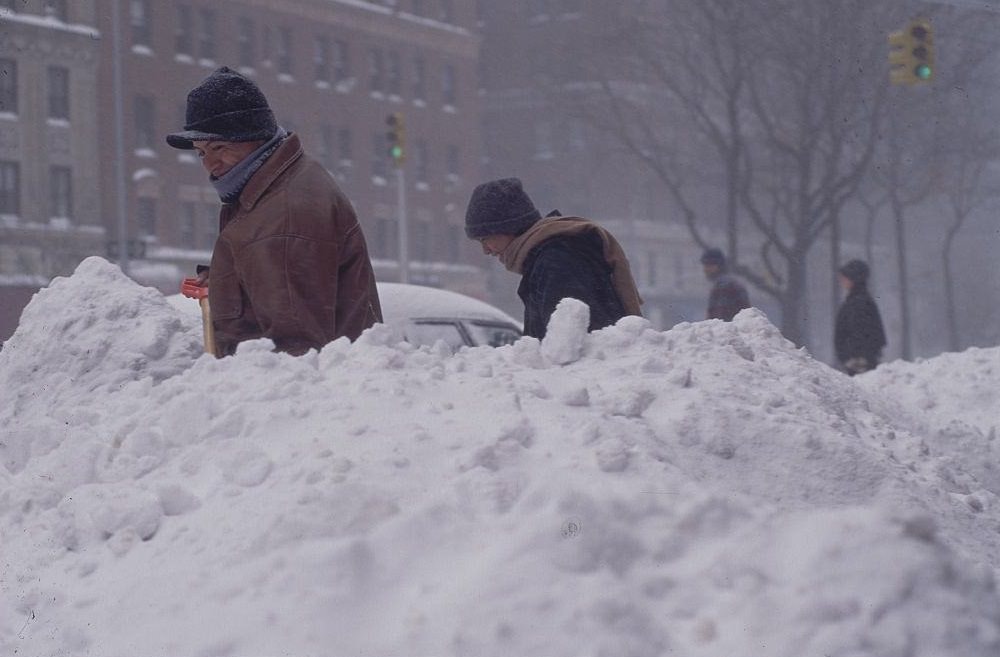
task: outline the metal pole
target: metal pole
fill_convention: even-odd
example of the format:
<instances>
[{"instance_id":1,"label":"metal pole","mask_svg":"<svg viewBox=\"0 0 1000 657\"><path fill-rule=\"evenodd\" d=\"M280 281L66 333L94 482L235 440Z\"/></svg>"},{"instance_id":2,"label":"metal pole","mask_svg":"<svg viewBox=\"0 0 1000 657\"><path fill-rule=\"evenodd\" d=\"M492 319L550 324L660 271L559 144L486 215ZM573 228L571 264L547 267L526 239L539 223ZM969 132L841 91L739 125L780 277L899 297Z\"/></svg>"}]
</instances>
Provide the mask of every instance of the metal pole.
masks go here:
<instances>
[{"instance_id":1,"label":"metal pole","mask_svg":"<svg viewBox=\"0 0 1000 657\"><path fill-rule=\"evenodd\" d=\"M120 5L120 0L113 0L112 7L113 73L114 121L116 198L118 255L119 266L126 275L129 269L128 232L125 168L123 65Z\"/></svg>"},{"instance_id":2,"label":"metal pole","mask_svg":"<svg viewBox=\"0 0 1000 657\"><path fill-rule=\"evenodd\" d=\"M407 222L406 201L405 178L404 171L402 166L397 166L398 210L399 259L400 279L400 283L409 283L408 227Z\"/></svg>"}]
</instances>

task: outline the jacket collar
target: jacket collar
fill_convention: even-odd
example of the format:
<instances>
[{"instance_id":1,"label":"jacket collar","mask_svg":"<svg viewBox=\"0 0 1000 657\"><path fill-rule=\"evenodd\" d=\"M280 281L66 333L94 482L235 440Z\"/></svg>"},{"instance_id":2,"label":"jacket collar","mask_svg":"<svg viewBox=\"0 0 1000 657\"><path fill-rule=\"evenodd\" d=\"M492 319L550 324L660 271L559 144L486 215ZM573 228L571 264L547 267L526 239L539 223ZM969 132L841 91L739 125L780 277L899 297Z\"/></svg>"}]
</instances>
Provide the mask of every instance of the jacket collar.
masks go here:
<instances>
[{"instance_id":1,"label":"jacket collar","mask_svg":"<svg viewBox=\"0 0 1000 657\"><path fill-rule=\"evenodd\" d=\"M299 138L296 133L290 133L288 137L282 141L275 151L249 180L239 197L239 203L244 211L251 211L260 198L283 172L302 156L303 152Z\"/></svg>"}]
</instances>

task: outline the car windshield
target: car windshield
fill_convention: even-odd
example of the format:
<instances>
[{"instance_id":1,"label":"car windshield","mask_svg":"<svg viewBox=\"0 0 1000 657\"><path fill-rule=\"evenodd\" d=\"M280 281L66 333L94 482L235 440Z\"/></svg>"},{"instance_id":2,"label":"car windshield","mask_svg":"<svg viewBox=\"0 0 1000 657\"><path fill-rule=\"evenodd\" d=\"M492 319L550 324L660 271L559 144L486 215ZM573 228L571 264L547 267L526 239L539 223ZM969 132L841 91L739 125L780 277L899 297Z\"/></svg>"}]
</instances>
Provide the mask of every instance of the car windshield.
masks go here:
<instances>
[{"instance_id":1,"label":"car windshield","mask_svg":"<svg viewBox=\"0 0 1000 657\"><path fill-rule=\"evenodd\" d=\"M477 321L467 321L466 327L476 345L485 345L496 347L511 344L518 340L521 336L521 332L514 327L509 325Z\"/></svg>"}]
</instances>

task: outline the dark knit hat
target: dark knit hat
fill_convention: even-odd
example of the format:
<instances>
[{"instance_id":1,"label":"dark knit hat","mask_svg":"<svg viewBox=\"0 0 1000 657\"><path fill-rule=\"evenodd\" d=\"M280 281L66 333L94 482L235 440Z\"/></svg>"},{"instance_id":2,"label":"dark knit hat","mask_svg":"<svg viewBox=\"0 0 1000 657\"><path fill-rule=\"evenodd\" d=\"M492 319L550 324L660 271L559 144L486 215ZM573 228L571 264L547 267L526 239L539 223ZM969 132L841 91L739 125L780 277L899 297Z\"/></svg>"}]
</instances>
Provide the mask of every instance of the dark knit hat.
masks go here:
<instances>
[{"instance_id":1,"label":"dark knit hat","mask_svg":"<svg viewBox=\"0 0 1000 657\"><path fill-rule=\"evenodd\" d=\"M506 178L480 184L473 191L467 208L465 220L465 232L470 239L478 239L493 235L520 235L542 218L540 213L523 189L521 181L517 178Z\"/></svg>"},{"instance_id":2,"label":"dark knit hat","mask_svg":"<svg viewBox=\"0 0 1000 657\"><path fill-rule=\"evenodd\" d=\"M723 251L718 248L708 248L703 253L700 260L703 265L716 265L720 267L724 267L726 263L726 259Z\"/></svg>"},{"instance_id":3,"label":"dark knit hat","mask_svg":"<svg viewBox=\"0 0 1000 657\"><path fill-rule=\"evenodd\" d=\"M193 149L192 141L217 141L240 142L267 140L274 136L277 129L277 123L265 96L254 82L228 67L220 67L188 94L184 131L166 135L166 142L175 149Z\"/></svg>"},{"instance_id":4,"label":"dark knit hat","mask_svg":"<svg viewBox=\"0 0 1000 657\"><path fill-rule=\"evenodd\" d=\"M858 284L865 284L870 276L870 269L867 263L861 260L855 259L843 265L838 271L853 283Z\"/></svg>"}]
</instances>

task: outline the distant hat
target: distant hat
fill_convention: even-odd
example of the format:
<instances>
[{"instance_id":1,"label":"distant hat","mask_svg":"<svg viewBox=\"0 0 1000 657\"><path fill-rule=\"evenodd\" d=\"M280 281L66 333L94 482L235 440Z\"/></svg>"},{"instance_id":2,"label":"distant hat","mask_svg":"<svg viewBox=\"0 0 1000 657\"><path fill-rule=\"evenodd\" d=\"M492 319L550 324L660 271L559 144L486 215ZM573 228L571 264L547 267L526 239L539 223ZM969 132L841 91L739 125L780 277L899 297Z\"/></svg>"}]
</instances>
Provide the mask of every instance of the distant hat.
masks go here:
<instances>
[{"instance_id":1,"label":"distant hat","mask_svg":"<svg viewBox=\"0 0 1000 657\"><path fill-rule=\"evenodd\" d=\"M467 208L465 220L465 232L470 239L478 239L493 235L519 235L524 232L540 219L541 215L523 189L521 181L517 178L504 178L480 184L473 191Z\"/></svg>"},{"instance_id":2,"label":"distant hat","mask_svg":"<svg viewBox=\"0 0 1000 657\"><path fill-rule=\"evenodd\" d=\"M718 248L708 248L703 253L700 260L703 265L709 265L707 264L716 265L722 267L726 265L726 259L722 250Z\"/></svg>"},{"instance_id":3,"label":"distant hat","mask_svg":"<svg viewBox=\"0 0 1000 657\"><path fill-rule=\"evenodd\" d=\"M840 273L852 282L858 284L863 284L867 282L870 274L870 269L867 263L861 260L855 259L843 265L839 270Z\"/></svg>"},{"instance_id":4,"label":"distant hat","mask_svg":"<svg viewBox=\"0 0 1000 657\"><path fill-rule=\"evenodd\" d=\"M277 130L276 120L264 94L254 82L228 67L220 67L188 94L184 130L167 135L166 140L171 147L192 150L194 141L218 141L243 142L267 140L274 136Z\"/></svg>"}]
</instances>

